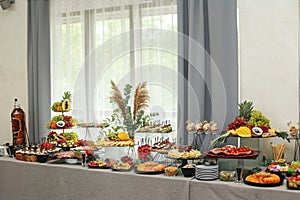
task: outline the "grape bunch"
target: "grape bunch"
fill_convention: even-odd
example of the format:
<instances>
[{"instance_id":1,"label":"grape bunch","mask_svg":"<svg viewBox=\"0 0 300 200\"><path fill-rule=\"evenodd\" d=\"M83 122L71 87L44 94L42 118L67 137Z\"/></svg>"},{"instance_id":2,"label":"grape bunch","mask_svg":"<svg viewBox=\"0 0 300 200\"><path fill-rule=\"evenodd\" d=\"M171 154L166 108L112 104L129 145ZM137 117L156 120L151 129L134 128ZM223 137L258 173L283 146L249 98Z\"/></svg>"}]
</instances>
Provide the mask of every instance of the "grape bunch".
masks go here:
<instances>
[{"instance_id":1,"label":"grape bunch","mask_svg":"<svg viewBox=\"0 0 300 200\"><path fill-rule=\"evenodd\" d=\"M250 115L249 124L257 127L264 126L270 127L270 120L266 117L259 111L255 110L253 110Z\"/></svg>"},{"instance_id":2,"label":"grape bunch","mask_svg":"<svg viewBox=\"0 0 300 200\"><path fill-rule=\"evenodd\" d=\"M235 130L240 127L243 126L247 126L247 119L243 117L235 117L235 119L232 123L228 124L227 129L227 131L231 130Z\"/></svg>"},{"instance_id":3,"label":"grape bunch","mask_svg":"<svg viewBox=\"0 0 300 200\"><path fill-rule=\"evenodd\" d=\"M150 159L150 145L146 144L144 145L142 145L138 147L138 155L139 159L143 162L149 161Z\"/></svg>"},{"instance_id":4,"label":"grape bunch","mask_svg":"<svg viewBox=\"0 0 300 200\"><path fill-rule=\"evenodd\" d=\"M120 158L123 163L127 163L131 166L134 166L134 163L132 158L128 156L124 156Z\"/></svg>"},{"instance_id":5,"label":"grape bunch","mask_svg":"<svg viewBox=\"0 0 300 200\"><path fill-rule=\"evenodd\" d=\"M67 139L65 140L70 140L77 141L79 136L78 135L76 132L66 132L62 134L64 135L63 136Z\"/></svg>"}]
</instances>

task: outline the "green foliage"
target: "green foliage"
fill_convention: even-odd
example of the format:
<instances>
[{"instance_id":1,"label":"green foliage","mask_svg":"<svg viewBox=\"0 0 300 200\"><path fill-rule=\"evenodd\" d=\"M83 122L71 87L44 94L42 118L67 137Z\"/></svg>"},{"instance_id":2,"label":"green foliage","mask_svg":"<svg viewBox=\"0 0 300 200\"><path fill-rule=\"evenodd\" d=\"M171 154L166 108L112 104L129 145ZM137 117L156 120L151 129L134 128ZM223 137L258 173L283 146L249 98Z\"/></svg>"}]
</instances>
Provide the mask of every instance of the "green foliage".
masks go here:
<instances>
[{"instance_id":1,"label":"green foliage","mask_svg":"<svg viewBox=\"0 0 300 200\"><path fill-rule=\"evenodd\" d=\"M70 91L66 91L65 93L64 91L64 95L62 97L63 100L68 99L71 103L71 96L72 96Z\"/></svg>"},{"instance_id":2,"label":"green foliage","mask_svg":"<svg viewBox=\"0 0 300 200\"><path fill-rule=\"evenodd\" d=\"M127 131L129 135L130 138L134 138L134 132L141 126L145 124L150 122L153 118L154 116L158 116L158 113L151 113L148 115L145 114L144 110L139 110L134 120L131 107L129 104L130 96L132 87L130 84L126 84L123 91L124 97L122 100L125 106L125 117L122 117L122 113L120 109L119 108L115 109L110 117L106 120L109 125L108 127L102 129L100 133L106 135L106 138L110 137L114 137L113 135L118 132L121 131Z\"/></svg>"},{"instance_id":3,"label":"green foliage","mask_svg":"<svg viewBox=\"0 0 300 200\"><path fill-rule=\"evenodd\" d=\"M290 141L288 137L288 134L286 132L282 131L276 131L277 136L283 138L281 139L286 139L289 143Z\"/></svg>"},{"instance_id":4,"label":"green foliage","mask_svg":"<svg viewBox=\"0 0 300 200\"><path fill-rule=\"evenodd\" d=\"M238 104L239 108L239 117L243 117L248 120L249 120L249 119L251 115L251 113L253 109L253 102L249 102L245 100L243 103Z\"/></svg>"},{"instance_id":5,"label":"green foliage","mask_svg":"<svg viewBox=\"0 0 300 200\"><path fill-rule=\"evenodd\" d=\"M227 142L228 137L231 135L230 131L228 131L228 132L218 137L212 141L210 142L211 146L218 146L222 145L222 144Z\"/></svg>"}]
</instances>

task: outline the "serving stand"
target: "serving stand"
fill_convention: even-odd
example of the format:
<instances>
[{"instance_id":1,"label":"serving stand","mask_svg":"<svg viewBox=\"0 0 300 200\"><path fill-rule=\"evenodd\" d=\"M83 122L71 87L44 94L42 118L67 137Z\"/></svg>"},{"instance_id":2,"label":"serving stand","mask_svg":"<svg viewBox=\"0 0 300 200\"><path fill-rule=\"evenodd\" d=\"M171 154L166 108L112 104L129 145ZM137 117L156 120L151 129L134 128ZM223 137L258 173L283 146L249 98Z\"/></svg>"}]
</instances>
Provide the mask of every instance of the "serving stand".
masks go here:
<instances>
[{"instance_id":1,"label":"serving stand","mask_svg":"<svg viewBox=\"0 0 300 200\"><path fill-rule=\"evenodd\" d=\"M202 132L200 133L196 132L192 134L193 138L192 143L193 148L201 151L203 159L215 159L219 166L220 171L228 171L234 170L238 167L244 168L251 168L259 166L263 164L261 152L261 143L260 138L252 138L228 137L228 144L232 144L238 147L248 146L253 152L249 155L232 156L222 155L217 155L209 153L209 150L215 148L215 146L211 146L210 142L218 137L222 134L221 132L217 133L210 133Z\"/></svg>"}]
</instances>

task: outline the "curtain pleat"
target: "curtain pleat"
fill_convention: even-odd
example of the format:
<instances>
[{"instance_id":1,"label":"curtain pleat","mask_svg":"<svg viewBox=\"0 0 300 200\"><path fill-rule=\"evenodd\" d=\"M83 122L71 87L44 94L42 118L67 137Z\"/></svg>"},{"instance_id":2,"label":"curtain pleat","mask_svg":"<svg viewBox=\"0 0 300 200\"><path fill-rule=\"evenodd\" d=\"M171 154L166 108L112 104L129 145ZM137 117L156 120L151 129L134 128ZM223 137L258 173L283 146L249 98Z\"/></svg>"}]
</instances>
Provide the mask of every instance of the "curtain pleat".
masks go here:
<instances>
[{"instance_id":1,"label":"curtain pleat","mask_svg":"<svg viewBox=\"0 0 300 200\"><path fill-rule=\"evenodd\" d=\"M178 87L179 102L178 107L178 132L183 134L179 138L182 138L184 144L190 143L188 135L185 129L185 120L213 120L217 122L221 131L225 131L228 123L237 115L238 95L238 65L237 36L237 27L236 0L223 1L207 0L178 0L177 4L178 16L178 29L179 33L178 42L179 47L178 70L179 74Z\"/></svg>"},{"instance_id":2,"label":"curtain pleat","mask_svg":"<svg viewBox=\"0 0 300 200\"><path fill-rule=\"evenodd\" d=\"M29 103L28 107L29 113L29 126L28 130L31 143L40 143L40 137L48 135L48 130L46 129L46 125L50 119L50 71L50 40L49 17L49 4L48 0L28 0L28 56L27 54L28 59L27 63L28 67L28 93Z\"/></svg>"}]
</instances>

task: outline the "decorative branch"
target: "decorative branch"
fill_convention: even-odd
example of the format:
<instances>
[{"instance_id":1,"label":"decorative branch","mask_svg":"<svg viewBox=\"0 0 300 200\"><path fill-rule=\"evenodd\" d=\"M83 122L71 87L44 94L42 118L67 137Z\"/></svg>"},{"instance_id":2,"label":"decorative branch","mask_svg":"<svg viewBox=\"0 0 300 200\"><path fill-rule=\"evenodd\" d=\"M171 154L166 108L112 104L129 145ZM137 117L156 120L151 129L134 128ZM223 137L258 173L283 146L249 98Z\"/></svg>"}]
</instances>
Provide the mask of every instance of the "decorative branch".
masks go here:
<instances>
[{"instance_id":1,"label":"decorative branch","mask_svg":"<svg viewBox=\"0 0 300 200\"><path fill-rule=\"evenodd\" d=\"M149 106L150 96L149 91L146 86L147 84L148 83L144 82L138 85L135 91L134 99L134 103L133 118L135 120L139 111L147 109Z\"/></svg>"},{"instance_id":2,"label":"decorative branch","mask_svg":"<svg viewBox=\"0 0 300 200\"><path fill-rule=\"evenodd\" d=\"M110 97L110 101L117 104L121 112L123 118L124 117L125 119L126 115L126 112L125 105L123 101L122 94L115 83L111 80L112 96Z\"/></svg>"}]
</instances>

